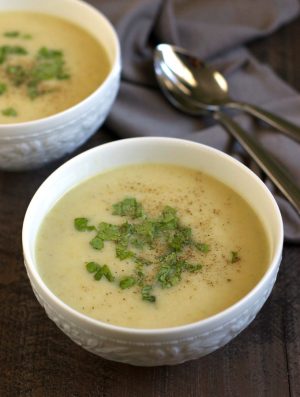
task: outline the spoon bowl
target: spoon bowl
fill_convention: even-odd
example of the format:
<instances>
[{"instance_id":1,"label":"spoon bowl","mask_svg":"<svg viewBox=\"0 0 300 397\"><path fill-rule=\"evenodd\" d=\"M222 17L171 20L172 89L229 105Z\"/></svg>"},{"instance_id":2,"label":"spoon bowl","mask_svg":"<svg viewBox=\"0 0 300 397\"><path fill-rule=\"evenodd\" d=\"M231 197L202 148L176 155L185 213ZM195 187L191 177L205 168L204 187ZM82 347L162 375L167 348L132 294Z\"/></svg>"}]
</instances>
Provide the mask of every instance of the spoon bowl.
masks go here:
<instances>
[{"instance_id":1,"label":"spoon bowl","mask_svg":"<svg viewBox=\"0 0 300 397\"><path fill-rule=\"evenodd\" d=\"M226 104L230 100L228 92L228 84L222 74L208 66L199 59L194 57L183 49L165 44L161 44L157 46L155 56L155 64L157 73L161 67L164 73L177 85L181 85L181 89L184 90L187 95L196 99L199 107L202 107L206 110L217 110L220 105Z\"/></svg>"}]
</instances>

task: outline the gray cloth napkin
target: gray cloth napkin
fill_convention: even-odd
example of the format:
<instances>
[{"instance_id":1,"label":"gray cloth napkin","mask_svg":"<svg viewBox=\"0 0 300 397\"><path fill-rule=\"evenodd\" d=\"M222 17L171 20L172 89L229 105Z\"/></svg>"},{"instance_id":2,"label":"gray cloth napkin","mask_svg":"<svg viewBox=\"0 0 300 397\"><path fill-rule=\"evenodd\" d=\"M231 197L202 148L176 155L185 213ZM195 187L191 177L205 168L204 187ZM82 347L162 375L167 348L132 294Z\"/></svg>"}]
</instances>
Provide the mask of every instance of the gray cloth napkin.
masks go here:
<instances>
[{"instance_id":1,"label":"gray cloth napkin","mask_svg":"<svg viewBox=\"0 0 300 397\"><path fill-rule=\"evenodd\" d=\"M207 119L186 116L175 109L165 100L158 88L153 71L153 50L156 44L163 42L171 43L184 47L219 69L227 76L230 86L230 94L234 99L247 101L264 107L300 124L300 97L295 91L276 76L269 67L259 63L242 45L250 40L267 35L299 14L298 0L136 0L90 0L89 2L99 8L112 22L116 28L121 42L123 69L120 93L107 121L106 125L120 137L149 136L169 136L183 138L203 143L227 152L247 165L263 179L276 198L283 215L286 241L300 242L300 220L296 212L264 175L238 144L218 125L211 125ZM253 118L240 113L235 118L247 131L264 145L274 156L286 166L296 182L300 185L300 145Z\"/></svg>"}]
</instances>

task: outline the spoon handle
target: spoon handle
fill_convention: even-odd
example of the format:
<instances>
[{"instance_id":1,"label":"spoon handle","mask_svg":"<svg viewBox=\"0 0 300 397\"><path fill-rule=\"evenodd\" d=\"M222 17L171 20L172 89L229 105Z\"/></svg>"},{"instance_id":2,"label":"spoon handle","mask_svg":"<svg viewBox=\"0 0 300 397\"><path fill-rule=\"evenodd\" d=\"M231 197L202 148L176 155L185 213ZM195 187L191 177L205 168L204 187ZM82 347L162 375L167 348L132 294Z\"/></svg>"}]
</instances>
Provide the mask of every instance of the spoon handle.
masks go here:
<instances>
[{"instance_id":1,"label":"spoon handle","mask_svg":"<svg viewBox=\"0 0 300 397\"><path fill-rule=\"evenodd\" d=\"M239 109L245 111L258 118L262 120L270 125L275 128L289 136L291 138L299 142L300 142L300 127L276 115L257 106L252 105L247 103L239 102L231 102L225 105L231 108Z\"/></svg>"},{"instance_id":2,"label":"spoon handle","mask_svg":"<svg viewBox=\"0 0 300 397\"><path fill-rule=\"evenodd\" d=\"M225 114L221 112L214 112L214 117L229 133L233 135L236 139L252 157L290 202L300 215L300 190L299 188L290 177L287 170L273 159L269 153L249 135L233 120Z\"/></svg>"}]
</instances>

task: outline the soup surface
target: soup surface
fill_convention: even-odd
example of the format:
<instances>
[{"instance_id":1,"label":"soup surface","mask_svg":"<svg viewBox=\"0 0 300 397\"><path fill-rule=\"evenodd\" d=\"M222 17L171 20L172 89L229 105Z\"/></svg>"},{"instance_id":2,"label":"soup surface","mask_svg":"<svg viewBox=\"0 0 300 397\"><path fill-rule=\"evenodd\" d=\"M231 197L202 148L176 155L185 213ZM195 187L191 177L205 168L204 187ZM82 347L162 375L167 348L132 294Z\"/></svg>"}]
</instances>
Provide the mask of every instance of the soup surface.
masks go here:
<instances>
[{"instance_id":1,"label":"soup surface","mask_svg":"<svg viewBox=\"0 0 300 397\"><path fill-rule=\"evenodd\" d=\"M64 110L76 104L92 93L104 80L109 73L110 63L107 55L104 49L98 41L82 28L63 19L50 15L26 12L0 12L0 124L13 123L34 120L48 116Z\"/></svg>"},{"instance_id":2,"label":"soup surface","mask_svg":"<svg viewBox=\"0 0 300 397\"><path fill-rule=\"evenodd\" d=\"M191 323L217 313L236 302L251 290L264 274L270 257L269 245L262 224L252 209L237 193L214 178L194 170L173 165L144 164L116 168L85 181L71 190L57 202L45 219L39 231L36 246L36 257L40 275L51 290L64 302L86 315L105 322L128 327L149 328L161 328Z\"/></svg>"}]
</instances>

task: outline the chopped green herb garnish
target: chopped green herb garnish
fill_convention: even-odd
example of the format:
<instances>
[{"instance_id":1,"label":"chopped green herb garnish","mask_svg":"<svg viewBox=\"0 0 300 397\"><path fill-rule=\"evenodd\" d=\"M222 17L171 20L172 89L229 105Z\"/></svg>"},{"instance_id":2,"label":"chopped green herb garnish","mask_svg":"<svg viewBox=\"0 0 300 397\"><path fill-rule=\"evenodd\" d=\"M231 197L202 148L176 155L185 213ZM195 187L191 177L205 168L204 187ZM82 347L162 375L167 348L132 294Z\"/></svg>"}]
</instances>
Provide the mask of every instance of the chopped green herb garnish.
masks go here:
<instances>
[{"instance_id":1,"label":"chopped green herb garnish","mask_svg":"<svg viewBox=\"0 0 300 397\"><path fill-rule=\"evenodd\" d=\"M47 47L43 47L39 49L37 56L38 59L48 59L46 60L53 59L57 59L57 58L61 59L63 56L63 55L62 51L53 49L45 48Z\"/></svg>"},{"instance_id":2,"label":"chopped green herb garnish","mask_svg":"<svg viewBox=\"0 0 300 397\"><path fill-rule=\"evenodd\" d=\"M17 31L8 31L3 34L4 37L11 38L17 38L26 39L24 40L32 39L32 35L30 34L24 33L23 35L21 32Z\"/></svg>"},{"instance_id":3,"label":"chopped green herb garnish","mask_svg":"<svg viewBox=\"0 0 300 397\"><path fill-rule=\"evenodd\" d=\"M76 230L81 231L88 231L95 230L95 227L90 225L88 225L88 221L89 222L87 218L78 218L74 219L74 225L76 229Z\"/></svg>"},{"instance_id":4,"label":"chopped green herb garnish","mask_svg":"<svg viewBox=\"0 0 300 397\"><path fill-rule=\"evenodd\" d=\"M8 77L16 87L22 84L26 81L27 77L27 74L25 70L22 66L18 65L10 65L6 67L6 73Z\"/></svg>"},{"instance_id":5,"label":"chopped green herb garnish","mask_svg":"<svg viewBox=\"0 0 300 397\"><path fill-rule=\"evenodd\" d=\"M106 265L104 265L102 266L95 262L89 262L87 263L86 264L86 268L89 273L94 273L94 279L98 281L104 276L109 282L113 282L115 278L112 274L108 266Z\"/></svg>"},{"instance_id":6,"label":"chopped green herb garnish","mask_svg":"<svg viewBox=\"0 0 300 397\"><path fill-rule=\"evenodd\" d=\"M15 58L13 58L13 64L7 62L5 70L7 77L12 84L16 86L25 86L27 90L27 94L32 100L40 96L57 90L56 87L43 84L43 82L46 82L50 80L65 80L70 78L70 75L66 69L64 55L61 50L51 49L43 47L30 59L30 62L17 63ZM26 48L19 46L2 45L4 46L0 46L0 64L2 64L9 60L11 56L28 54ZM7 32L8 37L19 37L25 39L31 38L31 36L27 34L21 35L19 32L13 31L11 32Z\"/></svg>"},{"instance_id":7,"label":"chopped green herb garnish","mask_svg":"<svg viewBox=\"0 0 300 397\"><path fill-rule=\"evenodd\" d=\"M104 240L97 236L95 237L90 241L90 245L95 249L98 250L102 250L104 246Z\"/></svg>"},{"instance_id":8,"label":"chopped green herb garnish","mask_svg":"<svg viewBox=\"0 0 300 397\"><path fill-rule=\"evenodd\" d=\"M187 264L186 266L186 270L192 273L202 270L203 266L200 264Z\"/></svg>"},{"instance_id":9,"label":"chopped green herb garnish","mask_svg":"<svg viewBox=\"0 0 300 397\"><path fill-rule=\"evenodd\" d=\"M204 253L208 253L210 250L210 248L208 244L202 243L194 243L195 246L200 252Z\"/></svg>"},{"instance_id":10,"label":"chopped green herb garnish","mask_svg":"<svg viewBox=\"0 0 300 397\"><path fill-rule=\"evenodd\" d=\"M16 117L18 115L17 111L13 108L12 107L8 107L8 108L2 110L2 115L9 117Z\"/></svg>"},{"instance_id":11,"label":"chopped green herb garnish","mask_svg":"<svg viewBox=\"0 0 300 397\"><path fill-rule=\"evenodd\" d=\"M203 253L209 252L209 246L204 243L198 243L193 240L191 228L182 226L175 209L167 205L156 219L149 218L144 211L141 204L134 198L127 198L113 205L112 214L132 219L133 223L126 222L120 225L116 225L104 222L100 223L97 228L89 225L87 218L76 218L74 222L75 228L80 231L94 230L95 235L89 244L96 250L102 250L106 242L114 242L116 257L121 261L128 259L134 264L133 275L122 277L119 281L119 287L123 289L131 288L135 284L140 290L142 299L149 302L155 302L156 298L152 293L153 286L157 285L164 289L173 287L181 281L184 272L194 273L202 270L202 265L187 262L186 258L195 249ZM110 281L115 280L106 265L101 266L94 262L90 262L86 264L87 272L93 273L96 280L100 280L104 276ZM154 249L157 244L166 252L158 258L149 260L138 254L146 247Z\"/></svg>"},{"instance_id":12,"label":"chopped green herb garnish","mask_svg":"<svg viewBox=\"0 0 300 397\"><path fill-rule=\"evenodd\" d=\"M109 223L102 222L98 225L98 229L97 236L103 240L110 241L115 241L119 239L120 237L119 227L116 225L109 224Z\"/></svg>"},{"instance_id":13,"label":"chopped green herb garnish","mask_svg":"<svg viewBox=\"0 0 300 397\"><path fill-rule=\"evenodd\" d=\"M125 248L120 244L116 246L116 255L120 260L124 260L130 258L134 256L134 253L126 248Z\"/></svg>"},{"instance_id":14,"label":"chopped green herb garnish","mask_svg":"<svg viewBox=\"0 0 300 397\"><path fill-rule=\"evenodd\" d=\"M34 81L30 81L27 85L27 92L28 96L32 99L34 99L39 96L41 95L41 91L40 91L38 86L38 82Z\"/></svg>"},{"instance_id":15,"label":"chopped green herb garnish","mask_svg":"<svg viewBox=\"0 0 300 397\"><path fill-rule=\"evenodd\" d=\"M152 289L153 287L150 285L146 285L142 288L141 292L143 301L144 300L147 301L152 302L152 303L156 301L156 297L153 295L151 295Z\"/></svg>"},{"instance_id":16,"label":"chopped green herb garnish","mask_svg":"<svg viewBox=\"0 0 300 397\"><path fill-rule=\"evenodd\" d=\"M0 64L3 64L6 60L9 55L25 55L27 54L27 50L23 47L19 46L13 46L3 45L5 46L0 46Z\"/></svg>"},{"instance_id":17,"label":"chopped green herb garnish","mask_svg":"<svg viewBox=\"0 0 300 397\"><path fill-rule=\"evenodd\" d=\"M235 263L239 261L240 259L240 258L237 251L231 251L230 256L230 261L231 263Z\"/></svg>"},{"instance_id":18,"label":"chopped green herb garnish","mask_svg":"<svg viewBox=\"0 0 300 397\"><path fill-rule=\"evenodd\" d=\"M6 32L2 35L9 38L15 38L20 36L20 32L18 31L9 31L7 32Z\"/></svg>"},{"instance_id":19,"label":"chopped green herb garnish","mask_svg":"<svg viewBox=\"0 0 300 397\"><path fill-rule=\"evenodd\" d=\"M136 232L135 225L131 224L130 225L127 221L126 223L124 223L119 227L120 235L119 243L123 244L122 245L127 247L132 237L135 233Z\"/></svg>"},{"instance_id":20,"label":"chopped green herb garnish","mask_svg":"<svg viewBox=\"0 0 300 397\"><path fill-rule=\"evenodd\" d=\"M131 287L135 285L136 283L136 282L135 278L131 277L125 277L120 280L119 285L121 289L126 289Z\"/></svg>"},{"instance_id":21,"label":"chopped green herb garnish","mask_svg":"<svg viewBox=\"0 0 300 397\"><path fill-rule=\"evenodd\" d=\"M62 75L62 70L64 62L63 61L59 59L60 60L55 60L38 63L36 65L31 71L30 77L33 82L39 82L47 80L55 79L59 79Z\"/></svg>"},{"instance_id":22,"label":"chopped green herb garnish","mask_svg":"<svg viewBox=\"0 0 300 397\"><path fill-rule=\"evenodd\" d=\"M114 281L115 277L112 274L108 266L107 265L103 265L102 268L102 272L106 279L110 282Z\"/></svg>"},{"instance_id":23,"label":"chopped green herb garnish","mask_svg":"<svg viewBox=\"0 0 300 397\"><path fill-rule=\"evenodd\" d=\"M185 262L179 258L175 252L173 252L161 259L161 264L160 269L157 275L157 279L160 284L162 288L169 288L179 283L181 279L181 274L185 266Z\"/></svg>"},{"instance_id":24,"label":"chopped green herb garnish","mask_svg":"<svg viewBox=\"0 0 300 397\"><path fill-rule=\"evenodd\" d=\"M134 198L126 198L123 200L113 205L113 215L127 216L132 219L139 218L143 216L143 210L141 204L137 202L138 201Z\"/></svg>"},{"instance_id":25,"label":"chopped green herb garnish","mask_svg":"<svg viewBox=\"0 0 300 397\"><path fill-rule=\"evenodd\" d=\"M176 212L177 212L176 209L173 208L169 206L166 206L163 210L160 219L162 223L167 224L172 224L172 228L176 227L176 226L178 222L178 218Z\"/></svg>"},{"instance_id":26,"label":"chopped green herb garnish","mask_svg":"<svg viewBox=\"0 0 300 397\"><path fill-rule=\"evenodd\" d=\"M156 227L155 223L150 220L145 219L143 220L142 220L140 224L136 224L131 238L130 241L133 246L139 249L143 249L145 245L146 246L151 247L155 237L156 237Z\"/></svg>"},{"instance_id":27,"label":"chopped green herb garnish","mask_svg":"<svg viewBox=\"0 0 300 397\"><path fill-rule=\"evenodd\" d=\"M185 246L191 243L191 229L189 228L182 228L180 229L175 231L175 232L170 239L168 243L169 247L173 250L178 252L182 250L184 246Z\"/></svg>"},{"instance_id":28,"label":"chopped green herb garnish","mask_svg":"<svg viewBox=\"0 0 300 397\"><path fill-rule=\"evenodd\" d=\"M136 276L138 286L143 287L144 283L145 275L143 269L145 264L147 266L151 264L147 261L144 261L143 258L135 258L135 267L134 272Z\"/></svg>"},{"instance_id":29,"label":"chopped green herb garnish","mask_svg":"<svg viewBox=\"0 0 300 397\"><path fill-rule=\"evenodd\" d=\"M20 37L23 39L28 40L32 39L32 35L30 34L24 34Z\"/></svg>"},{"instance_id":30,"label":"chopped green herb garnish","mask_svg":"<svg viewBox=\"0 0 300 397\"><path fill-rule=\"evenodd\" d=\"M99 270L100 266L95 262L90 262L86 263L86 268L89 273L94 273Z\"/></svg>"},{"instance_id":31,"label":"chopped green herb garnish","mask_svg":"<svg viewBox=\"0 0 300 397\"><path fill-rule=\"evenodd\" d=\"M0 95L4 94L5 93L7 89L7 85L3 83L0 83Z\"/></svg>"},{"instance_id":32,"label":"chopped green herb garnish","mask_svg":"<svg viewBox=\"0 0 300 397\"><path fill-rule=\"evenodd\" d=\"M135 256L135 258L134 259L136 264L143 266L150 266L151 264L152 263L148 260L146 260L146 259L139 256Z\"/></svg>"},{"instance_id":33,"label":"chopped green herb garnish","mask_svg":"<svg viewBox=\"0 0 300 397\"><path fill-rule=\"evenodd\" d=\"M94 279L97 281L101 280L101 279L103 275L102 267L99 267L95 274L94 275Z\"/></svg>"},{"instance_id":34,"label":"chopped green herb garnish","mask_svg":"<svg viewBox=\"0 0 300 397\"><path fill-rule=\"evenodd\" d=\"M69 79L70 77L69 73L66 72L65 67L64 55L62 51L53 49L49 49L43 46L38 52L36 58L36 64L31 71L31 82L39 82L53 79L62 80Z\"/></svg>"}]
</instances>

